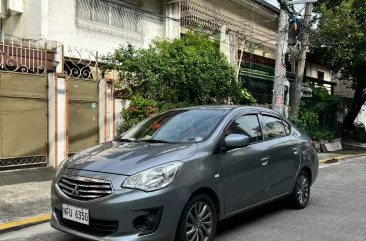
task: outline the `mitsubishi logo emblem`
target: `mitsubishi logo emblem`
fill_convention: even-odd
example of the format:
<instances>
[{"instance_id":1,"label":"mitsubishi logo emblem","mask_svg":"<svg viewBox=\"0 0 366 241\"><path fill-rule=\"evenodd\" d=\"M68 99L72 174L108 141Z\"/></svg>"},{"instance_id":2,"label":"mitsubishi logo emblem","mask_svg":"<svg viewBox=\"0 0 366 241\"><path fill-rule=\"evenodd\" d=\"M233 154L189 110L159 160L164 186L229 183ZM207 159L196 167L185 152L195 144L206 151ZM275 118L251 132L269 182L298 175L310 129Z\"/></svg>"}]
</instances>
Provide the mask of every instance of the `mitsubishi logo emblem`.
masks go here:
<instances>
[{"instance_id":1,"label":"mitsubishi logo emblem","mask_svg":"<svg viewBox=\"0 0 366 241\"><path fill-rule=\"evenodd\" d=\"M72 192L72 194L79 195L78 186L78 184L75 184L75 186Z\"/></svg>"}]
</instances>

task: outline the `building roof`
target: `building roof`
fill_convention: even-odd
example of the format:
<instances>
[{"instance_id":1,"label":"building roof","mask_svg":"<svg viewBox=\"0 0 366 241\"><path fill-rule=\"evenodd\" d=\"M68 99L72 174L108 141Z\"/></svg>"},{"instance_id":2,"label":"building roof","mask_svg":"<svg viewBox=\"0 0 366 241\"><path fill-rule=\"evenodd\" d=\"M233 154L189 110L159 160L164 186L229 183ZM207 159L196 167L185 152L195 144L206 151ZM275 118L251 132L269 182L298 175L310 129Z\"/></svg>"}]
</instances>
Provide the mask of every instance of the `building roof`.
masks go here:
<instances>
[{"instance_id":1,"label":"building roof","mask_svg":"<svg viewBox=\"0 0 366 241\"><path fill-rule=\"evenodd\" d=\"M259 4L263 5L263 6L269 10L273 11L278 14L280 14L280 9L275 6L274 6L271 4L263 0L253 0Z\"/></svg>"}]
</instances>

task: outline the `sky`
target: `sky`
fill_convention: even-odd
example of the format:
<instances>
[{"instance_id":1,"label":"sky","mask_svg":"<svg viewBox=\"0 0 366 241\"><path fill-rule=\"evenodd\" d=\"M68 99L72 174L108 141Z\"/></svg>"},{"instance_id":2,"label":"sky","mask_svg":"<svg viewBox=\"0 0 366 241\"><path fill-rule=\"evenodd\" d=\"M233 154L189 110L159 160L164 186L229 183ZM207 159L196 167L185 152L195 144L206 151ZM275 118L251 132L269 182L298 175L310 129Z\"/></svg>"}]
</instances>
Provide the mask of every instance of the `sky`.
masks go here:
<instances>
[{"instance_id":1,"label":"sky","mask_svg":"<svg viewBox=\"0 0 366 241\"><path fill-rule=\"evenodd\" d=\"M264 0L267 2L277 7L279 7L278 1L276 0Z\"/></svg>"}]
</instances>

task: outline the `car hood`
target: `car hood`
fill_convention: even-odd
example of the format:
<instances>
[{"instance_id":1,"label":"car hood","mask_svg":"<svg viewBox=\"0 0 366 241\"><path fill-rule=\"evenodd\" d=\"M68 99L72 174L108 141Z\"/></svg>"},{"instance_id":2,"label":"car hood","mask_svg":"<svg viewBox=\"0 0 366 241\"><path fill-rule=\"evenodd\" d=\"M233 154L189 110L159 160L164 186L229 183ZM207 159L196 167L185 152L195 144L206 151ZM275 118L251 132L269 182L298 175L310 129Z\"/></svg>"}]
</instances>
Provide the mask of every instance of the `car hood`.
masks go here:
<instances>
[{"instance_id":1,"label":"car hood","mask_svg":"<svg viewBox=\"0 0 366 241\"><path fill-rule=\"evenodd\" d=\"M140 142L136 143L125 143L117 141L111 141L92 147L91 147L76 154L66 162L64 168L100 172L124 175L131 175L158 165L169 162L182 160L192 156L197 152L197 144L172 144L164 143L164 144Z\"/></svg>"}]
</instances>

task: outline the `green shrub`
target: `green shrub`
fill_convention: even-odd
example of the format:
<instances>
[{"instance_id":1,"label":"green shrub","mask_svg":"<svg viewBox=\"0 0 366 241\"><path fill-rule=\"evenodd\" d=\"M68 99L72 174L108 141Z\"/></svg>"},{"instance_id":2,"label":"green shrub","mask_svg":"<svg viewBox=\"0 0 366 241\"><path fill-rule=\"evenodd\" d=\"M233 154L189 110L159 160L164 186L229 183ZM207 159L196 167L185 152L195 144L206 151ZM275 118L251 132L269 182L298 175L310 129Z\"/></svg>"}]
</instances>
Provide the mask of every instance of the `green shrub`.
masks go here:
<instances>
[{"instance_id":1,"label":"green shrub","mask_svg":"<svg viewBox=\"0 0 366 241\"><path fill-rule=\"evenodd\" d=\"M337 132L329 130L318 130L311 134L311 138L316 141L322 141L320 140L330 141L336 138L337 138Z\"/></svg>"},{"instance_id":2,"label":"green shrub","mask_svg":"<svg viewBox=\"0 0 366 241\"><path fill-rule=\"evenodd\" d=\"M319 124L319 116L316 112L308 110L303 110L299 112L299 115L298 119L294 119L290 120L299 128L299 130L309 135L313 132L314 132L315 128L317 128Z\"/></svg>"}]
</instances>

